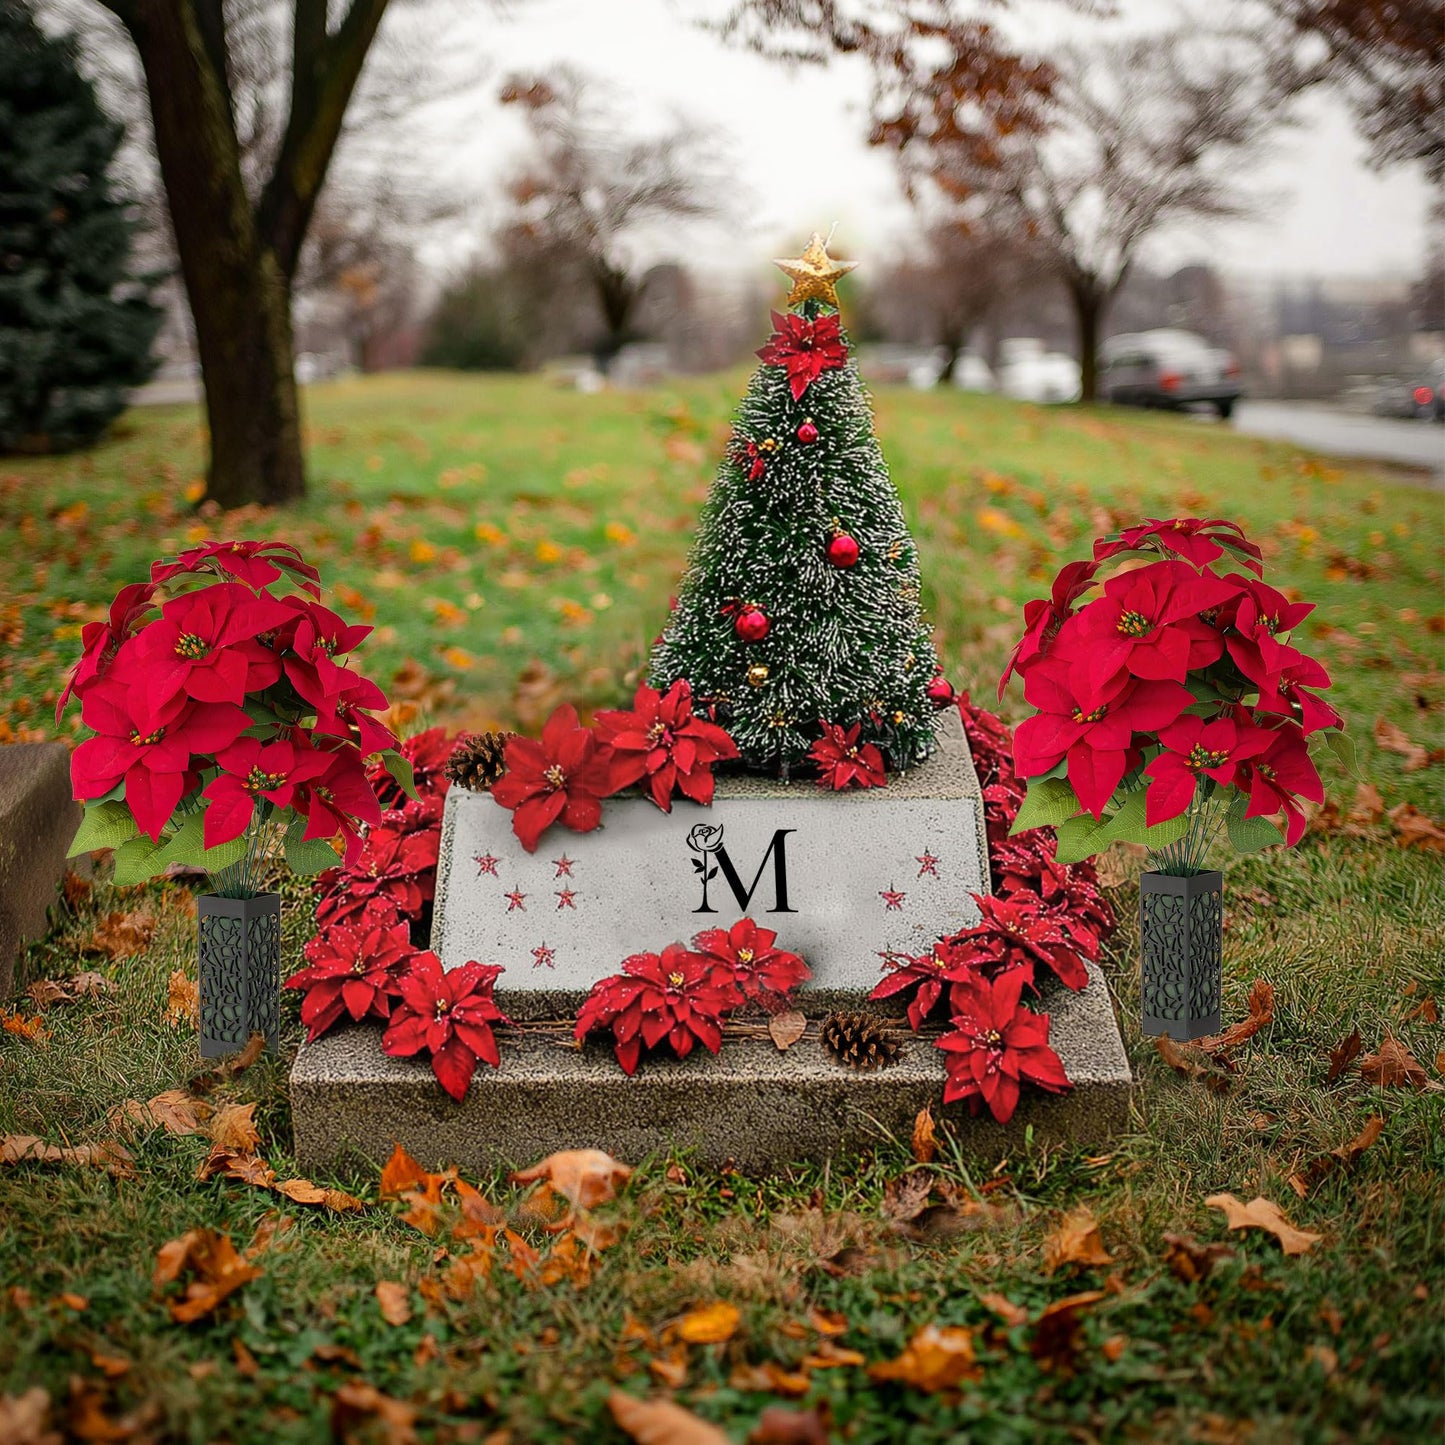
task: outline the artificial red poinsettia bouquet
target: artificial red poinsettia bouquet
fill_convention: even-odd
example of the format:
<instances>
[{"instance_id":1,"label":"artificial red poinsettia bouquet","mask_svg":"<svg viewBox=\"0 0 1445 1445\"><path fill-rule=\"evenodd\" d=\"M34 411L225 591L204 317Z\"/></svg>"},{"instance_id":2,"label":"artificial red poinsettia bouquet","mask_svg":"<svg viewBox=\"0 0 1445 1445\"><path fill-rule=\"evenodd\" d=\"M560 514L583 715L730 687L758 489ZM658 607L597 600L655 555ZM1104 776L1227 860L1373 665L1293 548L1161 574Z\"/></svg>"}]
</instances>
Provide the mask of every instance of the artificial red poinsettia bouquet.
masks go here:
<instances>
[{"instance_id":1,"label":"artificial red poinsettia bouquet","mask_svg":"<svg viewBox=\"0 0 1445 1445\"><path fill-rule=\"evenodd\" d=\"M152 566L150 581L122 588L104 621L85 625L80 658L57 707L57 718L74 698L88 735L73 751L72 785L86 812L71 852L115 849L115 881L130 885L177 865L206 871L212 890L201 903L203 1053L243 1045L254 1024L274 1042L278 1022L279 898L259 893L267 873L280 858L297 873L315 874L337 863L336 839L353 859L362 849L362 828L381 820L382 810L366 761L368 757L409 790L410 770L391 733L374 714L388 705L378 685L348 665L347 656L372 629L348 624L320 602L319 575L290 544L274 541L207 542ZM278 582L297 589L277 595Z\"/></svg>"},{"instance_id":2,"label":"artificial red poinsettia bouquet","mask_svg":"<svg viewBox=\"0 0 1445 1445\"><path fill-rule=\"evenodd\" d=\"M1144 882L1145 1030L1192 1038L1218 1028L1220 874L1205 869L1212 844L1222 837L1241 853L1299 840L1305 826L1304 803L1323 801L1322 783L1310 749L1328 745L1348 763L1350 750L1339 714L1318 694L1331 685L1325 668L1298 646L1291 633L1314 608L1264 582L1262 553L1232 521L1154 518L1096 541L1093 558L1063 567L1049 597L1025 605L1026 628L1000 681L1000 695L1015 672L1034 711L1015 731L1014 763L1029 789L1012 827L1056 826L1058 860L1081 860L1120 840L1149 848Z\"/></svg>"}]
</instances>

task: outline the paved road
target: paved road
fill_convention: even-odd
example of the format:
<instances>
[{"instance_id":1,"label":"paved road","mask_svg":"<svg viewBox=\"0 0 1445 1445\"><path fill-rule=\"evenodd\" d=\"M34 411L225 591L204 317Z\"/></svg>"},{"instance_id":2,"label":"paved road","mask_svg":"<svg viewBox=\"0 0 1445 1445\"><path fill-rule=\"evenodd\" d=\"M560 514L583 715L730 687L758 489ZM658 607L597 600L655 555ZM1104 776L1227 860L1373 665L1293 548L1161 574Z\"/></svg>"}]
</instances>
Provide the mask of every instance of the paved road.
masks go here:
<instances>
[{"instance_id":1,"label":"paved road","mask_svg":"<svg viewBox=\"0 0 1445 1445\"><path fill-rule=\"evenodd\" d=\"M1323 453L1382 460L1431 471L1435 488L1445 487L1445 427L1425 421L1398 420L1353 413L1318 404L1245 400L1237 404L1231 423L1240 433L1290 441Z\"/></svg>"}]
</instances>

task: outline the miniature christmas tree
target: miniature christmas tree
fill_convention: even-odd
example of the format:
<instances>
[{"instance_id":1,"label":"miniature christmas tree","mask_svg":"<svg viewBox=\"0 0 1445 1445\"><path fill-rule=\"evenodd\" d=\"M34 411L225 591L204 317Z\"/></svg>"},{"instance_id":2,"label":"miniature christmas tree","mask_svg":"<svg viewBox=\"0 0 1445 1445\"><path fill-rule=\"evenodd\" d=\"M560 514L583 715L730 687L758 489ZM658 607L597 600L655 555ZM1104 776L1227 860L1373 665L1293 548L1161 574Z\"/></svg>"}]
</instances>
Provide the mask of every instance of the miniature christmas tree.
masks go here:
<instances>
[{"instance_id":1,"label":"miniature christmas tree","mask_svg":"<svg viewBox=\"0 0 1445 1445\"><path fill-rule=\"evenodd\" d=\"M90 82L77 69L75 41L44 34L24 5L0 5L0 451L53 451L91 444L125 405L128 392L153 374L151 348L162 314L149 300L150 282L132 274L133 205L108 178L124 129L103 112Z\"/></svg>"},{"instance_id":2,"label":"miniature christmas tree","mask_svg":"<svg viewBox=\"0 0 1445 1445\"><path fill-rule=\"evenodd\" d=\"M704 510L674 614L651 655L651 683L662 690L681 677L690 681L697 704L727 728L749 767L788 774L832 728L844 728L857 748L875 743L893 768L908 768L932 750L936 658L920 612L918 556L873 428L872 410L841 326L835 284L854 264L832 260L817 234L800 258L777 262L793 282L786 315L773 314L775 328L735 418L733 440Z\"/></svg>"}]
</instances>

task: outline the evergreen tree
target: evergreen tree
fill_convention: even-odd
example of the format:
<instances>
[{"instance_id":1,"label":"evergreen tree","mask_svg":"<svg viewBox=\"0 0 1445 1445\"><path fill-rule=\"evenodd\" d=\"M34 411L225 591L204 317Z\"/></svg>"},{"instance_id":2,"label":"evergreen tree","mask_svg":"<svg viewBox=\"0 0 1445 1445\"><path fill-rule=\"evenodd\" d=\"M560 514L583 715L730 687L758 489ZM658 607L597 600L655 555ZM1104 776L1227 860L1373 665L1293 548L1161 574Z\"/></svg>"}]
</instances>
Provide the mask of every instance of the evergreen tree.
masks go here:
<instances>
[{"instance_id":1,"label":"evergreen tree","mask_svg":"<svg viewBox=\"0 0 1445 1445\"><path fill-rule=\"evenodd\" d=\"M928 630L920 615L918 556L873 429L870 401L850 355L837 308L836 282L852 265L831 260L817 235L801 258L778 263L794 281L786 315L774 314L775 329L736 416L733 441L706 505L673 616L651 655L651 683L661 689L685 677L698 702L728 728L748 766L784 774L804 761L826 724L861 727L857 744L876 743L894 768L908 768L932 751L934 706L928 692L938 669Z\"/></svg>"},{"instance_id":2,"label":"evergreen tree","mask_svg":"<svg viewBox=\"0 0 1445 1445\"><path fill-rule=\"evenodd\" d=\"M128 199L113 189L107 174L124 132L100 107L91 84L77 70L74 42L45 36L20 0L0 3L0 450L56 450L91 444L124 406L127 390L147 379L155 368L149 352L162 316L149 299L149 285L130 275L133 223Z\"/></svg>"}]
</instances>

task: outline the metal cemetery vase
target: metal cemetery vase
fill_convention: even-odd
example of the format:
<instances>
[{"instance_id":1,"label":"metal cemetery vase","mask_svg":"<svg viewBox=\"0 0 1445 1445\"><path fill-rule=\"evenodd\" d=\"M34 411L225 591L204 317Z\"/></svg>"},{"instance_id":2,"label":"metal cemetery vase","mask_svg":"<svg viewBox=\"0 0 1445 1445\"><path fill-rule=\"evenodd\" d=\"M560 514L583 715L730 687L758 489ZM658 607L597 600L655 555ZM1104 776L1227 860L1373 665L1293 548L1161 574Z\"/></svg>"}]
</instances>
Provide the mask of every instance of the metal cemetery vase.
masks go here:
<instances>
[{"instance_id":1,"label":"metal cemetery vase","mask_svg":"<svg viewBox=\"0 0 1445 1445\"><path fill-rule=\"evenodd\" d=\"M1208 871L1184 877L1144 871L1140 880L1140 914L1142 955L1141 1028L1145 1036L1167 1035L1176 1040L1189 1040L1219 1032L1222 973L1222 872Z\"/></svg>"},{"instance_id":2,"label":"metal cemetery vase","mask_svg":"<svg viewBox=\"0 0 1445 1445\"><path fill-rule=\"evenodd\" d=\"M233 898L207 894L197 897L201 1055L210 1059L242 1050L254 1032L264 1034L268 1051L276 1052L279 1044L280 930L281 897L275 892L247 898Z\"/></svg>"}]
</instances>

